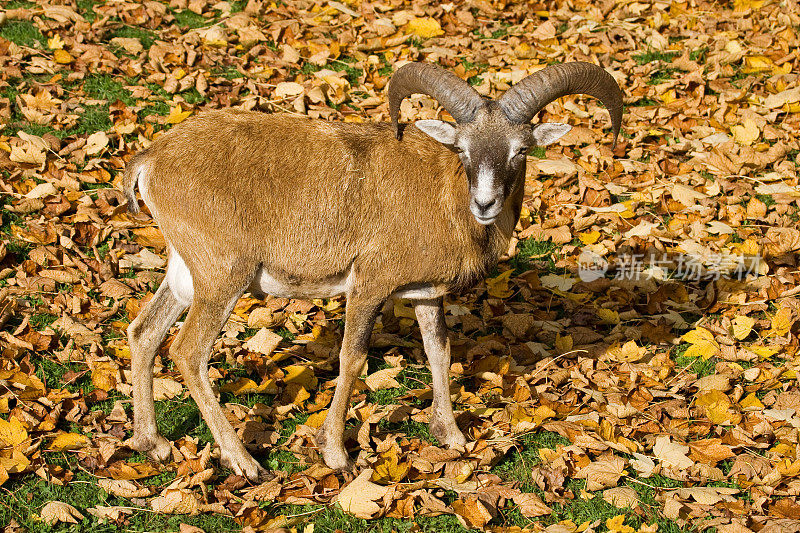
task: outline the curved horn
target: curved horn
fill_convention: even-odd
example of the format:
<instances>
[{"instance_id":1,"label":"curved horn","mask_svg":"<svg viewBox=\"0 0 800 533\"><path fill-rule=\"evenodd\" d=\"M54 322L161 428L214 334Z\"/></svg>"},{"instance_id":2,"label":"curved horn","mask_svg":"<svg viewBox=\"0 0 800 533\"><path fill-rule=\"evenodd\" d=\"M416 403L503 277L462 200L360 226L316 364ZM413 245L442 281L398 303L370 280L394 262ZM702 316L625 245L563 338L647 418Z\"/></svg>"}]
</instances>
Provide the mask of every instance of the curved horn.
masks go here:
<instances>
[{"instance_id":1,"label":"curved horn","mask_svg":"<svg viewBox=\"0 0 800 533\"><path fill-rule=\"evenodd\" d=\"M546 105L560 97L572 94L588 94L601 100L610 113L614 136L614 147L621 127L623 106L621 90L612 76L602 68L588 62L571 62L567 63L552 65L525 78L508 90L499 100L500 107L511 121L519 123L528 123Z\"/></svg>"},{"instance_id":2,"label":"curved horn","mask_svg":"<svg viewBox=\"0 0 800 533\"><path fill-rule=\"evenodd\" d=\"M483 98L463 80L454 74L430 63L415 62L404 65L397 70L391 78L388 88L388 95L391 119L397 139L400 139L401 135L398 124L400 105L403 99L415 93L426 94L436 99L453 117L457 123L469 122L473 120L478 110L485 105Z\"/></svg>"}]
</instances>

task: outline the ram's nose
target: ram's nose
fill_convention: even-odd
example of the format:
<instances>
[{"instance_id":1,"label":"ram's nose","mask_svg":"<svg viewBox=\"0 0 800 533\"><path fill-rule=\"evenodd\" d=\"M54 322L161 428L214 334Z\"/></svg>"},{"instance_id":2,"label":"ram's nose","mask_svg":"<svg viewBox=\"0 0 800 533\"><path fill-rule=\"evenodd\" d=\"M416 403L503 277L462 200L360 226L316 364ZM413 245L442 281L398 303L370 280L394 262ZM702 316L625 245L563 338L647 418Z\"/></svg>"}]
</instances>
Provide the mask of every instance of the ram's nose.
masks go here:
<instances>
[{"instance_id":1,"label":"ram's nose","mask_svg":"<svg viewBox=\"0 0 800 533\"><path fill-rule=\"evenodd\" d=\"M477 222L484 225L489 225L493 223L501 210L501 201L497 198L479 200L474 197L471 202L470 209Z\"/></svg>"},{"instance_id":2,"label":"ram's nose","mask_svg":"<svg viewBox=\"0 0 800 533\"><path fill-rule=\"evenodd\" d=\"M497 203L497 199L492 199L487 202L483 203L476 200L474 202L475 208L475 214L486 217L489 212L491 208Z\"/></svg>"}]
</instances>

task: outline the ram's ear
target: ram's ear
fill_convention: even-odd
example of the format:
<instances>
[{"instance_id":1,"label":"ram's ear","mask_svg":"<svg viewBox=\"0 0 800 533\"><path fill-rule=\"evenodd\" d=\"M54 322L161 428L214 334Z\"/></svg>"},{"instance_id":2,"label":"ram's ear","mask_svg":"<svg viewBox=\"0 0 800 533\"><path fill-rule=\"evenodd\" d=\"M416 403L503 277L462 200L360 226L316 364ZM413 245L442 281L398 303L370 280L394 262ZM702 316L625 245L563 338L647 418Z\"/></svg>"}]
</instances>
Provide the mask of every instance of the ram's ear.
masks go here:
<instances>
[{"instance_id":1,"label":"ram's ear","mask_svg":"<svg viewBox=\"0 0 800 533\"><path fill-rule=\"evenodd\" d=\"M571 125L560 123L543 123L531 126L535 145L544 147L557 141L572 129Z\"/></svg>"},{"instance_id":2,"label":"ram's ear","mask_svg":"<svg viewBox=\"0 0 800 533\"><path fill-rule=\"evenodd\" d=\"M452 147L455 143L456 139L456 129L454 125L450 123L438 120L419 120L414 123L417 128L435 140L448 147Z\"/></svg>"}]
</instances>

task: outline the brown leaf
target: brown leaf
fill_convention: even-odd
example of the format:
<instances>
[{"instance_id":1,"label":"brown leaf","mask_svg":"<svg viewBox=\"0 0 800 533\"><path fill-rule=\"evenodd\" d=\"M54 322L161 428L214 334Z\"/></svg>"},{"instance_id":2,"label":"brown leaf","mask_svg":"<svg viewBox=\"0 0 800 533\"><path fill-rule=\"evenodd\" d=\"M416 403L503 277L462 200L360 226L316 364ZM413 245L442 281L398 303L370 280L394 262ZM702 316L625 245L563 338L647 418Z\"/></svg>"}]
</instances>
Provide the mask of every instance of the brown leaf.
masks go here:
<instances>
[{"instance_id":1,"label":"brown leaf","mask_svg":"<svg viewBox=\"0 0 800 533\"><path fill-rule=\"evenodd\" d=\"M376 517L380 512L383 507L376 502L383 499L389 491L389 487L380 486L369 481L373 474L373 469L365 469L351 482L342 489L337 498L338 502L344 511L358 518L370 519Z\"/></svg>"},{"instance_id":2,"label":"brown leaf","mask_svg":"<svg viewBox=\"0 0 800 533\"><path fill-rule=\"evenodd\" d=\"M603 499L610 504L618 508L634 508L639 502L638 495L634 489L630 487L616 487L605 490L603 493Z\"/></svg>"},{"instance_id":3,"label":"brown leaf","mask_svg":"<svg viewBox=\"0 0 800 533\"><path fill-rule=\"evenodd\" d=\"M44 506L39 514L42 521L52 526L60 522L77 524L79 520L83 520L84 517L76 508L69 504L57 501L50 501Z\"/></svg>"},{"instance_id":4,"label":"brown leaf","mask_svg":"<svg viewBox=\"0 0 800 533\"><path fill-rule=\"evenodd\" d=\"M586 479L586 490L593 491L615 486L624 472L625 460L616 456L611 456L591 463L577 472L575 476L578 479Z\"/></svg>"},{"instance_id":5,"label":"brown leaf","mask_svg":"<svg viewBox=\"0 0 800 533\"><path fill-rule=\"evenodd\" d=\"M483 503L475 497L472 497L464 500L460 499L453 502L452 507L455 512L457 517L464 527L475 529L483 529L492 518L492 515Z\"/></svg>"}]
</instances>

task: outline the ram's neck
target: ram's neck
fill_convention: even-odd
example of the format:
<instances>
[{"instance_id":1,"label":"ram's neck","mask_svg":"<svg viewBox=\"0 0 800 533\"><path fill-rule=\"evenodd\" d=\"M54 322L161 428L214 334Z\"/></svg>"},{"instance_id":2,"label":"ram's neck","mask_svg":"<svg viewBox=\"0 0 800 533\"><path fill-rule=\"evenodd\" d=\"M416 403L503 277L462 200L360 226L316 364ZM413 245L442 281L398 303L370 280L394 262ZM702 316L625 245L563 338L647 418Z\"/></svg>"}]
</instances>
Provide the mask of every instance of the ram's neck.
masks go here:
<instances>
[{"instance_id":1,"label":"ram's neck","mask_svg":"<svg viewBox=\"0 0 800 533\"><path fill-rule=\"evenodd\" d=\"M447 173L447 179L442 181L445 186L440 203L442 211L448 213L451 229L449 237L455 246L454 252L460 263L460 274L454 285L457 289L463 289L481 280L494 267L501 256L506 252L521 210L524 189L522 182L506 200L506 205L494 223L487 226L478 223L469 208L470 200L468 181L457 155L450 160L451 172Z\"/></svg>"}]
</instances>

